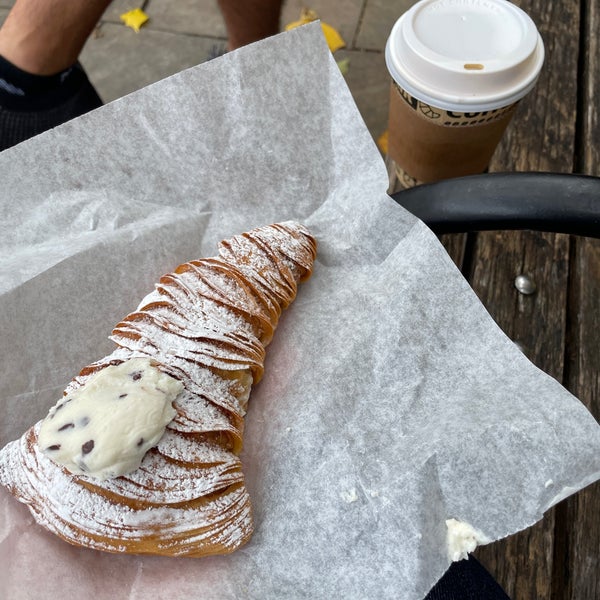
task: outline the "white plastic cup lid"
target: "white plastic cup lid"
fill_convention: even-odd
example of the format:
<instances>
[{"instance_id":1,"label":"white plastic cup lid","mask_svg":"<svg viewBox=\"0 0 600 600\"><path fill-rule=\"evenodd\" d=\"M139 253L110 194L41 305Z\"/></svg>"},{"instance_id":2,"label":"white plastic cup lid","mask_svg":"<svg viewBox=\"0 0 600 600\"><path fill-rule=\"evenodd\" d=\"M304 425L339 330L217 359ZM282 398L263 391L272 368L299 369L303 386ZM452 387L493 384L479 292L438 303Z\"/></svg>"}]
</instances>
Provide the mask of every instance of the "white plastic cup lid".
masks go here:
<instances>
[{"instance_id":1,"label":"white plastic cup lid","mask_svg":"<svg viewBox=\"0 0 600 600\"><path fill-rule=\"evenodd\" d=\"M464 112L490 110L509 105L525 96L535 85L544 60L543 42L534 22L525 12L507 0L421 0L401 16L395 24L387 41L385 55L388 71L398 85L420 101L445 109Z\"/></svg>"}]
</instances>

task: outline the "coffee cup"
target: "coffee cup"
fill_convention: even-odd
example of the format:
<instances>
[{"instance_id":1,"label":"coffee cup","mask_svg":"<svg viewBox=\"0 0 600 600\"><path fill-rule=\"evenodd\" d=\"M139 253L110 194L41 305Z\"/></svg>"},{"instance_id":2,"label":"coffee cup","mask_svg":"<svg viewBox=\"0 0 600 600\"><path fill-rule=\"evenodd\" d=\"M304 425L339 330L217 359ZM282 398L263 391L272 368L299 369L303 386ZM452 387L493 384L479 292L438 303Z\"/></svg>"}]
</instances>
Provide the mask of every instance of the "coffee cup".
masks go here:
<instances>
[{"instance_id":1,"label":"coffee cup","mask_svg":"<svg viewBox=\"0 0 600 600\"><path fill-rule=\"evenodd\" d=\"M544 61L544 45L535 24L525 12L507 0L420 0L399 18L392 30L386 45L385 59L391 77L388 137L388 156L393 163L399 183L404 187L455 177L484 172L514 113L518 102L534 88Z\"/></svg>"}]
</instances>

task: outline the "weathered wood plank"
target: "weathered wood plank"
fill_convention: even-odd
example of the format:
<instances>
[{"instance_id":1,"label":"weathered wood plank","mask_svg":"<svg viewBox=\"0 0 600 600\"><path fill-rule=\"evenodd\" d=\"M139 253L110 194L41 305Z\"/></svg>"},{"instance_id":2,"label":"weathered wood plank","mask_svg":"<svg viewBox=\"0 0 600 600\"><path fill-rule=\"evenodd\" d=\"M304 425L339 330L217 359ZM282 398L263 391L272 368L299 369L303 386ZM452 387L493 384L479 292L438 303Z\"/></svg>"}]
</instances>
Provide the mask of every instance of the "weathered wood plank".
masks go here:
<instances>
[{"instance_id":1,"label":"weathered wood plank","mask_svg":"<svg viewBox=\"0 0 600 600\"><path fill-rule=\"evenodd\" d=\"M574 257L572 262L569 313L568 363L566 385L573 393L580 398L596 418L600 420L600 301L600 240L577 238L574 242ZM567 511L566 549L568 558L567 598L572 599L600 598L600 483L596 483L566 501ZM600 111L597 100L600 95L600 43L598 39L600 28L600 7L597 0L584 0L584 21L581 36L585 50L582 54L583 70L580 86L581 100L581 137L578 150L581 170L587 174L600 176Z\"/></svg>"},{"instance_id":2,"label":"weathered wood plank","mask_svg":"<svg viewBox=\"0 0 600 600\"><path fill-rule=\"evenodd\" d=\"M600 329L600 240L576 239L571 271L571 283L569 303L569 336L567 350L567 386L586 406L596 419L600 421L600 339L597 334ZM565 598L575 599L600 598L600 483L596 483L565 501L566 506L565 551L568 561L566 565Z\"/></svg>"},{"instance_id":3,"label":"weathered wood plank","mask_svg":"<svg viewBox=\"0 0 600 600\"><path fill-rule=\"evenodd\" d=\"M600 109L598 105L598 100L600 92L600 42L597 35L600 30L600 7L597 0L582 0L584 7L585 21L582 35L584 52L582 52L583 72L580 86L582 114L581 119L582 135L581 144L578 149L582 167L585 174L600 176L600 147L599 143L600 129Z\"/></svg>"}]
</instances>

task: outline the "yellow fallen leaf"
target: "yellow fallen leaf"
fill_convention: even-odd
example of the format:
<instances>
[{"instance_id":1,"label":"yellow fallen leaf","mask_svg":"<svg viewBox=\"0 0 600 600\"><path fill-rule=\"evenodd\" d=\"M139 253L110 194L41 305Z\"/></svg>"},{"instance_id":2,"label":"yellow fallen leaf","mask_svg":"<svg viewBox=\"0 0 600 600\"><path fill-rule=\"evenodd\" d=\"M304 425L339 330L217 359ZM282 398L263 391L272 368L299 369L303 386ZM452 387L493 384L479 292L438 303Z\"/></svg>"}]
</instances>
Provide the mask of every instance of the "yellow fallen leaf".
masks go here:
<instances>
[{"instance_id":1,"label":"yellow fallen leaf","mask_svg":"<svg viewBox=\"0 0 600 600\"><path fill-rule=\"evenodd\" d=\"M288 31L295 28L309 23L318 19L318 16L316 12L312 10L307 8L303 8L299 19L290 23L285 26L285 30Z\"/></svg>"},{"instance_id":2,"label":"yellow fallen leaf","mask_svg":"<svg viewBox=\"0 0 600 600\"><path fill-rule=\"evenodd\" d=\"M386 155L388 151L388 139L389 133L387 129L377 140L377 145L382 153L382 154Z\"/></svg>"},{"instance_id":3,"label":"yellow fallen leaf","mask_svg":"<svg viewBox=\"0 0 600 600\"><path fill-rule=\"evenodd\" d=\"M342 74L345 75L347 74L349 70L349 66L350 62L348 58L346 58L336 62Z\"/></svg>"},{"instance_id":4,"label":"yellow fallen leaf","mask_svg":"<svg viewBox=\"0 0 600 600\"><path fill-rule=\"evenodd\" d=\"M339 49L345 47L345 43L338 31L329 25L321 21L321 24L325 38L331 52L334 52Z\"/></svg>"},{"instance_id":5,"label":"yellow fallen leaf","mask_svg":"<svg viewBox=\"0 0 600 600\"><path fill-rule=\"evenodd\" d=\"M125 25L133 29L136 33L140 31L141 26L145 24L149 19L148 15L140 8L136 8L120 15L120 19L124 22Z\"/></svg>"},{"instance_id":6,"label":"yellow fallen leaf","mask_svg":"<svg viewBox=\"0 0 600 600\"><path fill-rule=\"evenodd\" d=\"M321 21L322 29L329 48L332 53L339 49L345 47L345 42L337 30L331 26ZM309 23L319 19L317 14L313 9L303 8L301 14L300 19L292 22L285 26L285 30L288 31L295 28Z\"/></svg>"}]
</instances>

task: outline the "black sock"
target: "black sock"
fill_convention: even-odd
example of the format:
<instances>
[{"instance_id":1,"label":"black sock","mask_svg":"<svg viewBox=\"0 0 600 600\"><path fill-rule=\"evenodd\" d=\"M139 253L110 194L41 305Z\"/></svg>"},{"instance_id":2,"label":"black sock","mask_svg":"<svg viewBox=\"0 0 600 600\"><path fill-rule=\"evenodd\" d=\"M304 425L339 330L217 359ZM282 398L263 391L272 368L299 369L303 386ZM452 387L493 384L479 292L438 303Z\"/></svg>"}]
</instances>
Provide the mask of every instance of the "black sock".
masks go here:
<instances>
[{"instance_id":1,"label":"black sock","mask_svg":"<svg viewBox=\"0 0 600 600\"><path fill-rule=\"evenodd\" d=\"M20 69L7 60L0 56L0 151L102 105L102 102L79 63L57 74L48 76L31 74Z\"/></svg>"}]
</instances>

